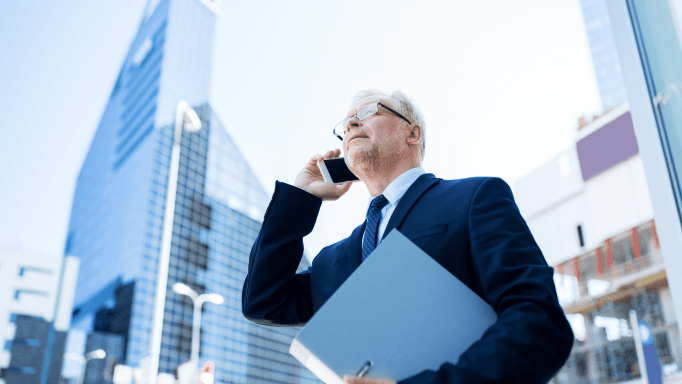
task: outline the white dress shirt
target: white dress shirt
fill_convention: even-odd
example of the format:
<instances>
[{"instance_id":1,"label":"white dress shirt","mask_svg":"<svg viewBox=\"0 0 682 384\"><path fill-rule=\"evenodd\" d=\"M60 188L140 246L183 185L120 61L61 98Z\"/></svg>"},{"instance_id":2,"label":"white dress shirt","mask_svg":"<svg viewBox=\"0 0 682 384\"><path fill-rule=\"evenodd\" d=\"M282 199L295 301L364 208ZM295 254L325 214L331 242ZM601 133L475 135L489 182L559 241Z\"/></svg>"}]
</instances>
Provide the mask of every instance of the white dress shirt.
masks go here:
<instances>
[{"instance_id":1,"label":"white dress shirt","mask_svg":"<svg viewBox=\"0 0 682 384\"><path fill-rule=\"evenodd\" d=\"M377 244L377 247L380 242L392 214L401 199L405 193L418 177L427 172L421 167L416 167L405 172L390 183L382 193L389 203L381 209L381 220L378 227ZM370 196L366 210L368 209L370 203L375 198ZM363 234L363 243L364 241L364 232Z\"/></svg>"}]
</instances>

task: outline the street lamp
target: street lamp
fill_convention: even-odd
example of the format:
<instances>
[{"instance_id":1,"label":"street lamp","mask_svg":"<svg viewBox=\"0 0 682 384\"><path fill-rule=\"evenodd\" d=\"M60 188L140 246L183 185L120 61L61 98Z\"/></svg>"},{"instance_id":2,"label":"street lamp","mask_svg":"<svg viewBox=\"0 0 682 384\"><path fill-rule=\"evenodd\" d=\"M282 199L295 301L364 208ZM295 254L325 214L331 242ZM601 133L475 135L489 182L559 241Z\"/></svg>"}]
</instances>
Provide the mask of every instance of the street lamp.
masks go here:
<instances>
[{"instance_id":1,"label":"street lamp","mask_svg":"<svg viewBox=\"0 0 682 384\"><path fill-rule=\"evenodd\" d=\"M106 357L106 353L103 349L98 349L87 353L83 356L76 353L68 353L64 355L64 360L72 359L80 361L81 368L77 384L83 384L84 378L87 362L93 359L103 359Z\"/></svg>"},{"instance_id":2,"label":"street lamp","mask_svg":"<svg viewBox=\"0 0 682 384\"><path fill-rule=\"evenodd\" d=\"M198 368L198 358L200 342L201 312L201 309L204 302L210 302L219 305L223 304L224 299L221 295L214 293L203 294L199 295L192 289L188 286L182 283L175 283L173 286L173 291L178 294L185 295L191 298L194 305L193 317L192 334L191 355L191 359L196 374L196 368Z\"/></svg>"},{"instance_id":3,"label":"street lamp","mask_svg":"<svg viewBox=\"0 0 682 384\"><path fill-rule=\"evenodd\" d=\"M186 101L182 100L177 104L174 137L169 174L162 237L162 242L160 251L153 313L150 351L149 384L156 384L159 365L161 342L167 285L171 243L179 164L182 133L183 128L189 132L198 132L201 128L201 121L195 112Z\"/></svg>"}]
</instances>

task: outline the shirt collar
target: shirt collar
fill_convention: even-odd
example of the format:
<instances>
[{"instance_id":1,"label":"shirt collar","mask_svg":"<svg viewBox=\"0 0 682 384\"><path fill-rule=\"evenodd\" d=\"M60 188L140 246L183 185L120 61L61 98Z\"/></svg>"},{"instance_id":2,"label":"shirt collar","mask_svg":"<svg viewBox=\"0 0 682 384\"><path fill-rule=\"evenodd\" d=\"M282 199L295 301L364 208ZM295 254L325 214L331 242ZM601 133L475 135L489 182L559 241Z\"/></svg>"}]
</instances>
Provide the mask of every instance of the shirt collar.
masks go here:
<instances>
[{"instance_id":1,"label":"shirt collar","mask_svg":"<svg viewBox=\"0 0 682 384\"><path fill-rule=\"evenodd\" d=\"M388 200L390 206L391 205L395 204L405 193L418 177L427 172L421 167L416 167L405 172L391 182L386 188L383 193L384 197ZM369 203L375 198L370 196Z\"/></svg>"}]
</instances>

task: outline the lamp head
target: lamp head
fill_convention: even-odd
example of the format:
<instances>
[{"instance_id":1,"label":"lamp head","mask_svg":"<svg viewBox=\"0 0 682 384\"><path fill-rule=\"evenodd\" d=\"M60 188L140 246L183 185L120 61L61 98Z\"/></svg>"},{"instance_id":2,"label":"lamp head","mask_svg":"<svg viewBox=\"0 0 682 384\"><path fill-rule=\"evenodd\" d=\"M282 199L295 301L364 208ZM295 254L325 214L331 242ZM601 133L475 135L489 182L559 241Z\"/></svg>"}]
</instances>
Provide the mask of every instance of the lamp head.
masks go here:
<instances>
[{"instance_id":1,"label":"lamp head","mask_svg":"<svg viewBox=\"0 0 682 384\"><path fill-rule=\"evenodd\" d=\"M193 290L188 286L182 283L175 283L172 287L172 288L175 293L189 296L193 298L197 296L196 292Z\"/></svg>"},{"instance_id":2,"label":"lamp head","mask_svg":"<svg viewBox=\"0 0 682 384\"><path fill-rule=\"evenodd\" d=\"M219 305L223 304L224 302L224 298L220 294L212 293L206 295L206 301Z\"/></svg>"},{"instance_id":3,"label":"lamp head","mask_svg":"<svg viewBox=\"0 0 682 384\"><path fill-rule=\"evenodd\" d=\"M196 132L200 130L202 126L201 121L195 111L185 100L181 100L178 104L177 108L178 112L177 116L179 117L181 113L182 123L183 129L189 132Z\"/></svg>"},{"instance_id":4,"label":"lamp head","mask_svg":"<svg viewBox=\"0 0 682 384\"><path fill-rule=\"evenodd\" d=\"M85 356L86 360L95 359L104 359L106 356L106 352L102 349L97 349L86 354Z\"/></svg>"},{"instance_id":5,"label":"lamp head","mask_svg":"<svg viewBox=\"0 0 682 384\"><path fill-rule=\"evenodd\" d=\"M199 118L194 109L190 108L190 109L186 110L183 116L183 127L186 131L194 133L200 130L202 126L201 122Z\"/></svg>"}]
</instances>

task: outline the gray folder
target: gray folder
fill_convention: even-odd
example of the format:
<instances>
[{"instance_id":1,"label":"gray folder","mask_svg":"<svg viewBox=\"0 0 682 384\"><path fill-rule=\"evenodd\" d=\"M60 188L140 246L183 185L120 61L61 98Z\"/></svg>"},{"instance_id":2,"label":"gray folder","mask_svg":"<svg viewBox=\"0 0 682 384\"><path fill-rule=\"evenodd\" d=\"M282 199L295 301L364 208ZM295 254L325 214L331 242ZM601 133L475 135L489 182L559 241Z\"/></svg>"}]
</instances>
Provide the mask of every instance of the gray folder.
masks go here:
<instances>
[{"instance_id":1,"label":"gray folder","mask_svg":"<svg viewBox=\"0 0 682 384\"><path fill-rule=\"evenodd\" d=\"M407 378L427 369L437 370L444 362L456 363L461 355L498 319L490 305L398 231L394 229L374 251L315 314L292 342L289 352L326 384L343 384L343 375L357 375L361 371L371 378L388 378L398 381Z\"/></svg>"}]
</instances>

